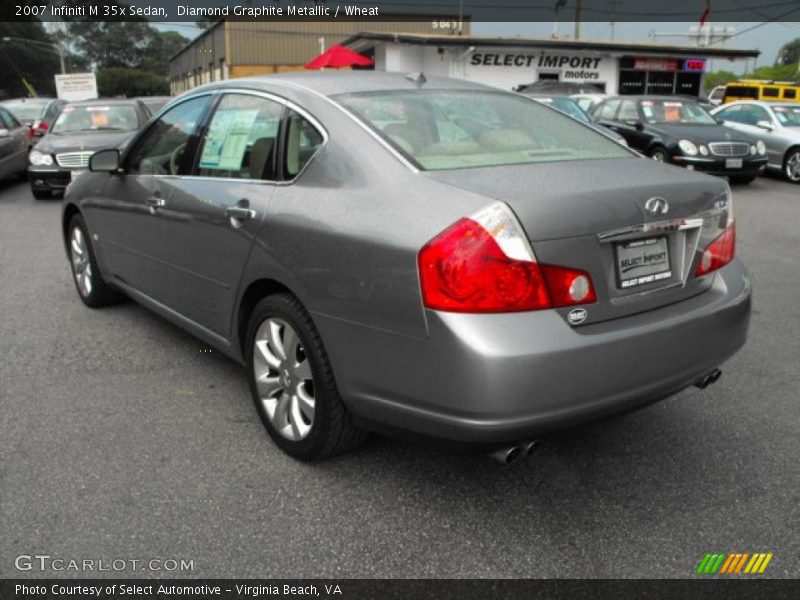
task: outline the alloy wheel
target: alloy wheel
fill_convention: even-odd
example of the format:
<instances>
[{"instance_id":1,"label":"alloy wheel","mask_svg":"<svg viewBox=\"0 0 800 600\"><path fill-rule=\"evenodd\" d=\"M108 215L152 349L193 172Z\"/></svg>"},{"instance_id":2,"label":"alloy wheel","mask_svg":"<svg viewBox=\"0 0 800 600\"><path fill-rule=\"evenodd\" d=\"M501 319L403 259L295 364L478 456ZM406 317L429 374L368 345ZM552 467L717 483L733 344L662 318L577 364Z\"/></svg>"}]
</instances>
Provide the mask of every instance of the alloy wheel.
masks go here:
<instances>
[{"instance_id":1,"label":"alloy wheel","mask_svg":"<svg viewBox=\"0 0 800 600\"><path fill-rule=\"evenodd\" d=\"M283 437L291 441L303 440L310 432L314 421L315 407L315 392L313 376L308 356L296 331L288 322L277 318L268 318L261 323L256 332L253 351L253 366L257 393L272 426Z\"/></svg>"},{"instance_id":2,"label":"alloy wheel","mask_svg":"<svg viewBox=\"0 0 800 600\"><path fill-rule=\"evenodd\" d=\"M793 182L800 182L800 152L793 152L786 162L785 169L785 174L788 179Z\"/></svg>"},{"instance_id":3,"label":"alloy wheel","mask_svg":"<svg viewBox=\"0 0 800 600\"><path fill-rule=\"evenodd\" d=\"M88 297L91 293L93 289L92 268L87 242L84 236L83 231L79 226L74 226L70 236L70 253L73 273L79 291L83 297Z\"/></svg>"}]
</instances>

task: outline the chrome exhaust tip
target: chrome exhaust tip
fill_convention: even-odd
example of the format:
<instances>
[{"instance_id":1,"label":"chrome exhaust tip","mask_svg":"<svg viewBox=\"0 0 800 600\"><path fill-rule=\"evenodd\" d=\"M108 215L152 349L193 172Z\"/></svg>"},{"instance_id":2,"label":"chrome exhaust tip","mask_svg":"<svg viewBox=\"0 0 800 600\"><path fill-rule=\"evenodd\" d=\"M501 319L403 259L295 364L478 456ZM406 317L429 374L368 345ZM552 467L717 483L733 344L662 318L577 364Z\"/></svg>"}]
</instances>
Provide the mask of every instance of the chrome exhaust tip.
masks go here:
<instances>
[{"instance_id":1,"label":"chrome exhaust tip","mask_svg":"<svg viewBox=\"0 0 800 600\"><path fill-rule=\"evenodd\" d=\"M537 453L541 447L541 442L538 440L531 440L523 444L524 453L526 457L530 457Z\"/></svg>"},{"instance_id":2,"label":"chrome exhaust tip","mask_svg":"<svg viewBox=\"0 0 800 600\"><path fill-rule=\"evenodd\" d=\"M524 447L521 445L516 445L514 446L506 447L491 453L490 455L494 460L503 465L509 465L520 459L524 454Z\"/></svg>"},{"instance_id":3,"label":"chrome exhaust tip","mask_svg":"<svg viewBox=\"0 0 800 600\"><path fill-rule=\"evenodd\" d=\"M694 384L696 388L702 389L706 388L714 383L719 380L722 374L721 370L717 368L713 370L709 373L704 376Z\"/></svg>"}]
</instances>

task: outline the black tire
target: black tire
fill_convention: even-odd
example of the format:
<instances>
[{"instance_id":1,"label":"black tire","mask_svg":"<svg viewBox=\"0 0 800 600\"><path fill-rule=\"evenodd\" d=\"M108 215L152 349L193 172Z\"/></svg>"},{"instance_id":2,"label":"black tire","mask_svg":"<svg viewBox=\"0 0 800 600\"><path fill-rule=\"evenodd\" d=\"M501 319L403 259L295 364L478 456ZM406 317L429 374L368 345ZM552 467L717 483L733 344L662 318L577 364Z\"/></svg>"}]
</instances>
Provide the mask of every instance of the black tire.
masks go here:
<instances>
[{"instance_id":1,"label":"black tire","mask_svg":"<svg viewBox=\"0 0 800 600\"><path fill-rule=\"evenodd\" d=\"M254 308L249 321L245 338L245 351L250 389L258 413L271 438L285 452L295 458L306 461L320 460L342 453L355 447L366 438L367 433L355 425L353 418L340 397L329 360L318 332L310 316L298 299L288 293L280 293L263 298ZM266 407L259 394L256 382L256 366L254 360L256 335L262 325L270 319L277 319L291 326L296 333L309 364L313 381L314 413L309 432L300 440L290 440L277 430L268 416Z\"/></svg>"},{"instance_id":2,"label":"black tire","mask_svg":"<svg viewBox=\"0 0 800 600\"><path fill-rule=\"evenodd\" d=\"M797 172L789 169L789 165L794 161L800 160L800 148L794 148L785 155L782 167L782 173L784 178L791 183L800 184L800 174L794 174Z\"/></svg>"},{"instance_id":3,"label":"black tire","mask_svg":"<svg viewBox=\"0 0 800 600\"><path fill-rule=\"evenodd\" d=\"M39 200L50 199L52 196L52 192L49 190L42 190L32 189L32 194L35 199Z\"/></svg>"},{"instance_id":4,"label":"black tire","mask_svg":"<svg viewBox=\"0 0 800 600\"><path fill-rule=\"evenodd\" d=\"M650 158L659 162L665 163L669 163L670 159L669 155L667 151L664 147L660 146L656 146L650 150L648 154Z\"/></svg>"},{"instance_id":5,"label":"black tire","mask_svg":"<svg viewBox=\"0 0 800 600\"><path fill-rule=\"evenodd\" d=\"M733 175L729 177L730 182L736 184L742 184L742 185L751 183L756 179L756 175Z\"/></svg>"},{"instance_id":6,"label":"black tire","mask_svg":"<svg viewBox=\"0 0 800 600\"><path fill-rule=\"evenodd\" d=\"M108 285L103 279L100 273L86 224L80 214L75 214L68 224L66 241L73 281L80 298L87 307L98 308L118 303L124 298L122 294ZM73 233L76 228L80 230L84 245L86 260L83 264L90 267L89 277L91 284L88 290L79 283L78 273L78 262L75 258L77 254L73 249Z\"/></svg>"}]
</instances>

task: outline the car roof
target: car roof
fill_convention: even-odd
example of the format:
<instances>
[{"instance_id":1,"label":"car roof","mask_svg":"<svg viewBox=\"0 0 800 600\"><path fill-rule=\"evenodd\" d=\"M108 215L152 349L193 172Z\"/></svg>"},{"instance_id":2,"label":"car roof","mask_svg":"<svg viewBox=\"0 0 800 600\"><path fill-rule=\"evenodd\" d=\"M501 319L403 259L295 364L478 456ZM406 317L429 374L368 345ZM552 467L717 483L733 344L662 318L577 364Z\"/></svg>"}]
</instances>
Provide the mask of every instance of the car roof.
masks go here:
<instances>
[{"instance_id":1,"label":"car roof","mask_svg":"<svg viewBox=\"0 0 800 600\"><path fill-rule=\"evenodd\" d=\"M100 98L99 99L76 101L68 103L70 107L95 106L99 104L108 105L135 105L140 104L140 100L133 98L128 99L116 98L112 99Z\"/></svg>"},{"instance_id":2,"label":"car roof","mask_svg":"<svg viewBox=\"0 0 800 600\"><path fill-rule=\"evenodd\" d=\"M378 91L429 90L434 89L488 91L498 92L497 88L458 79L424 75L425 82L418 86L416 80L418 73L409 74L371 71L314 71L312 72L294 72L230 80L209 84L191 90L196 91L205 88L247 87L263 88L267 92L277 85L284 85L297 89L301 89L327 96Z\"/></svg>"},{"instance_id":3,"label":"car roof","mask_svg":"<svg viewBox=\"0 0 800 600\"><path fill-rule=\"evenodd\" d=\"M33 104L46 104L58 100L54 98L36 97L34 98L22 97L20 98L7 99L0 101L0 104L16 104L20 103Z\"/></svg>"},{"instance_id":4,"label":"car roof","mask_svg":"<svg viewBox=\"0 0 800 600\"><path fill-rule=\"evenodd\" d=\"M651 95L644 94L640 95L621 95L611 96L608 98L619 99L630 99L639 101L646 100L675 101L683 101L700 102L699 98L677 95Z\"/></svg>"}]
</instances>

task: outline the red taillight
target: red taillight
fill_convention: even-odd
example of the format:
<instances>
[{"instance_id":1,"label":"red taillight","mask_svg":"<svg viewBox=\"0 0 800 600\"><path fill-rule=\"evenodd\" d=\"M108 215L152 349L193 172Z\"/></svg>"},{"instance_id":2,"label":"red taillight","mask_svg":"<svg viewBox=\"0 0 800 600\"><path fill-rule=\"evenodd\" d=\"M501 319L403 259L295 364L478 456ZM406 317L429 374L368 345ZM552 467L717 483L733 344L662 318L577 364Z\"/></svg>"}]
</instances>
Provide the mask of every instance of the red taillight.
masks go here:
<instances>
[{"instance_id":1,"label":"red taillight","mask_svg":"<svg viewBox=\"0 0 800 600\"><path fill-rule=\"evenodd\" d=\"M729 263L735 257L735 245L736 231L734 222L729 225L703 252L695 274L697 276L703 276L720 268Z\"/></svg>"},{"instance_id":2,"label":"red taillight","mask_svg":"<svg viewBox=\"0 0 800 600\"><path fill-rule=\"evenodd\" d=\"M501 244L511 253L524 255L519 246L528 246L512 222L501 223L502 218L508 218L499 208L487 218L494 219L488 229L472 218L462 219L425 245L418 256L423 301L426 307L441 311L480 313L528 311L595 302L596 296L589 275L583 271L536 263L529 249L530 259L508 257Z\"/></svg>"}]
</instances>

